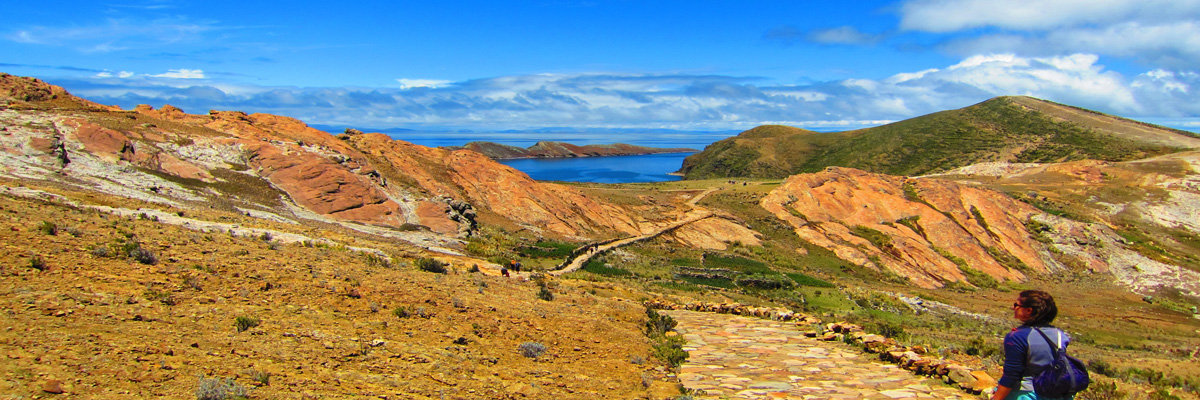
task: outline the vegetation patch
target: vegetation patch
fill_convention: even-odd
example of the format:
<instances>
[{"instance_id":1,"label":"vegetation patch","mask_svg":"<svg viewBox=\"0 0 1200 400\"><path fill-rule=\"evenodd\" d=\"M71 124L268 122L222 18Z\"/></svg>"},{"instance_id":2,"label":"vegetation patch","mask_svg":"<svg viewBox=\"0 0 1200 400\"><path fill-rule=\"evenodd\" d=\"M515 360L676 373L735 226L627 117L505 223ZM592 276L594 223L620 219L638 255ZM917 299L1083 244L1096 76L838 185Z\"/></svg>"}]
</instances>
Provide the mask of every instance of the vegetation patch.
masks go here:
<instances>
[{"instance_id":1,"label":"vegetation patch","mask_svg":"<svg viewBox=\"0 0 1200 400\"><path fill-rule=\"evenodd\" d=\"M677 368L680 364L688 358L688 353L681 348L686 342L680 335L667 335L678 323L668 315L662 314L650 308L646 309L647 320L645 324L645 332L652 342L652 355L673 368Z\"/></svg>"},{"instance_id":2,"label":"vegetation patch","mask_svg":"<svg viewBox=\"0 0 1200 400\"><path fill-rule=\"evenodd\" d=\"M878 230L864 226L857 225L850 228L851 233L868 241L877 248L882 249L891 247L892 243L891 237Z\"/></svg>"},{"instance_id":3,"label":"vegetation patch","mask_svg":"<svg viewBox=\"0 0 1200 400\"><path fill-rule=\"evenodd\" d=\"M570 255L577 246L571 243L551 241L539 241L531 245L517 247L517 252L521 257L532 258L564 258Z\"/></svg>"},{"instance_id":4,"label":"vegetation patch","mask_svg":"<svg viewBox=\"0 0 1200 400\"><path fill-rule=\"evenodd\" d=\"M765 263L739 256L728 256L710 253L705 255L703 261L703 265L708 268L723 269L729 269L744 273L752 274L756 273L765 274L774 273Z\"/></svg>"},{"instance_id":5,"label":"vegetation patch","mask_svg":"<svg viewBox=\"0 0 1200 400\"><path fill-rule=\"evenodd\" d=\"M622 269L613 267L603 261L595 259L591 259L584 264L581 270L591 273L603 276L613 276L613 277L633 275L632 272Z\"/></svg>"},{"instance_id":6,"label":"vegetation patch","mask_svg":"<svg viewBox=\"0 0 1200 400\"><path fill-rule=\"evenodd\" d=\"M821 279L808 275L796 272L783 273L784 275L791 279L799 285L804 286L814 287L833 288L835 285Z\"/></svg>"}]
</instances>

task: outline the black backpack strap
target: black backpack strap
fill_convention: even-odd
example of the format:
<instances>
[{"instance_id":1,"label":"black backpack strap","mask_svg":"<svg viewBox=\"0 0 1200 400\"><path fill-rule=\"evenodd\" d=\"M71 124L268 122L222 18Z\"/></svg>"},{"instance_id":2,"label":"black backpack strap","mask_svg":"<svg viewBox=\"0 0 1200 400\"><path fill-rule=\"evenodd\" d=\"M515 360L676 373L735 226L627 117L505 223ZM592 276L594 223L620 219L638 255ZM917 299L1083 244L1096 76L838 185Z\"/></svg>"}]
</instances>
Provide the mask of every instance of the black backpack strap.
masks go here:
<instances>
[{"instance_id":1,"label":"black backpack strap","mask_svg":"<svg viewBox=\"0 0 1200 400\"><path fill-rule=\"evenodd\" d=\"M1059 358L1059 354L1063 351L1054 342L1050 340L1046 334L1037 327L1032 328L1039 333L1054 351L1052 352L1055 362L1057 362Z\"/></svg>"}]
</instances>

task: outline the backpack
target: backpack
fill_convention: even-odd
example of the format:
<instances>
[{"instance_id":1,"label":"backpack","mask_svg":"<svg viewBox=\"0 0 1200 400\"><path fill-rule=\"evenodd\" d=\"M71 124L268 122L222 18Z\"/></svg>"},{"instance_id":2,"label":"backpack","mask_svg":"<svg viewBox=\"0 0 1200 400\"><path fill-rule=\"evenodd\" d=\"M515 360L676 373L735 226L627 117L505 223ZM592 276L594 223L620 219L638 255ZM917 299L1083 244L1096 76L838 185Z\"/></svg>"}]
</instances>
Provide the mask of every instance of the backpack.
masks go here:
<instances>
[{"instance_id":1,"label":"backpack","mask_svg":"<svg viewBox=\"0 0 1200 400\"><path fill-rule=\"evenodd\" d=\"M1033 386L1038 396L1053 397L1064 397L1082 391L1088 387L1090 380L1086 369L1082 361L1067 355L1065 348L1055 344L1039 328L1034 328L1046 341L1053 348L1053 362L1033 378Z\"/></svg>"}]
</instances>

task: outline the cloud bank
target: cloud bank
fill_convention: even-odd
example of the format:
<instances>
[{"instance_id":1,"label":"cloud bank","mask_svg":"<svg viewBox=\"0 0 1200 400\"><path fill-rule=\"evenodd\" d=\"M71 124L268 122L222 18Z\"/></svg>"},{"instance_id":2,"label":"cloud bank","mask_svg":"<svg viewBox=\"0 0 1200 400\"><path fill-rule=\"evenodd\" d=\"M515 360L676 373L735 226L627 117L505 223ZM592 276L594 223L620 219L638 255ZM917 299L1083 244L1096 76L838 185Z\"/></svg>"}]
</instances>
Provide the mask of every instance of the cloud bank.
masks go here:
<instances>
[{"instance_id":1,"label":"cloud bank","mask_svg":"<svg viewBox=\"0 0 1200 400\"><path fill-rule=\"evenodd\" d=\"M955 35L943 47L958 54L969 55L997 52L1014 52L1024 55L1052 55L1086 51L1105 56L1128 57L1146 64L1177 68L1193 68L1200 63L1200 14L1200 0L1020 0L1002 1L980 0L911 0L901 5L899 28L904 31L913 31Z\"/></svg>"},{"instance_id":2,"label":"cloud bank","mask_svg":"<svg viewBox=\"0 0 1200 400\"><path fill-rule=\"evenodd\" d=\"M857 128L965 106L999 95L1027 95L1129 117L1179 121L1177 126L1185 126L1200 115L1200 73L1155 69L1129 77L1105 68L1094 53L1051 57L1024 57L1008 53L972 56L945 67L897 74L881 80L851 79L800 85L773 85L759 78L713 75L662 74L543 74L495 77L457 82L404 78L399 88L312 88L233 85L214 81L198 70L180 69L161 74L107 73L88 79L52 81L87 99L128 108L138 104L171 104L197 114L212 109L263 112L295 117L313 123L352 127L384 127L478 129L522 129L559 126L613 128L660 128L698 130L745 129L767 123L820 128Z\"/></svg>"}]
</instances>

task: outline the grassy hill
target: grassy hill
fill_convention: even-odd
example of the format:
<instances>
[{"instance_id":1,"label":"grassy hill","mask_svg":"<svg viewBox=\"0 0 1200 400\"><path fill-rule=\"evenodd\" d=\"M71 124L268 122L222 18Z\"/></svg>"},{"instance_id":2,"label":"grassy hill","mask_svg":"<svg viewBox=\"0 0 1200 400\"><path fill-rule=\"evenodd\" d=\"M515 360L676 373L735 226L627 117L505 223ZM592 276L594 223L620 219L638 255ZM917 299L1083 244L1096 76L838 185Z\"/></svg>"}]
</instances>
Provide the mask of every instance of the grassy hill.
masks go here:
<instances>
[{"instance_id":1,"label":"grassy hill","mask_svg":"<svg viewBox=\"0 0 1200 400\"><path fill-rule=\"evenodd\" d=\"M685 160L680 172L688 179L719 177L784 177L792 174L818 171L828 166L842 166L895 175L918 175L942 171L975 163L994 161L1017 162L1059 162L1086 159L1123 161L1170 153L1200 146L1200 141L1192 133L1161 127L1028 97L998 97L969 107L935 113L882 126L851 131L822 133L782 126L761 126L713 144Z\"/></svg>"}]
</instances>

